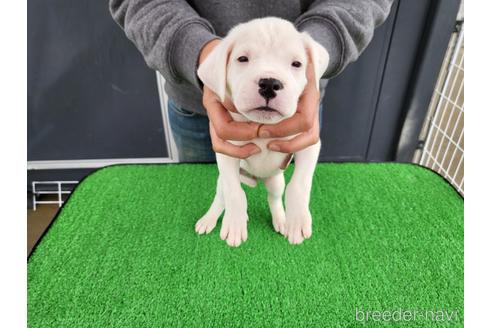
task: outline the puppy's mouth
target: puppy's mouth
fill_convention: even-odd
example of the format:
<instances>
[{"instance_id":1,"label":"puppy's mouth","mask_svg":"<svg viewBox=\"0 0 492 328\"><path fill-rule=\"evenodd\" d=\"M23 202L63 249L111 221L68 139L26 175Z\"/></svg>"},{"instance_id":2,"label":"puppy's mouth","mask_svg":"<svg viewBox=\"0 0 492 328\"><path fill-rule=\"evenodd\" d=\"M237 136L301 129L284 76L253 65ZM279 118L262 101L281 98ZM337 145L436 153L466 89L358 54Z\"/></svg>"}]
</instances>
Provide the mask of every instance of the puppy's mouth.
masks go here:
<instances>
[{"instance_id":1,"label":"puppy's mouth","mask_svg":"<svg viewBox=\"0 0 492 328\"><path fill-rule=\"evenodd\" d=\"M246 116L253 121L260 123L274 123L280 121L283 117L283 115L277 110L271 107L267 106L261 106L249 110L248 112L247 110Z\"/></svg>"},{"instance_id":2,"label":"puppy's mouth","mask_svg":"<svg viewBox=\"0 0 492 328\"><path fill-rule=\"evenodd\" d=\"M278 112L277 110L272 108L268 106L262 106L252 109L254 110L266 112L275 112L279 113Z\"/></svg>"},{"instance_id":3,"label":"puppy's mouth","mask_svg":"<svg viewBox=\"0 0 492 328\"><path fill-rule=\"evenodd\" d=\"M268 117L279 116L283 116L279 111L271 107L267 106L261 106L252 109L248 111L250 115L251 114L256 114L262 116Z\"/></svg>"}]
</instances>

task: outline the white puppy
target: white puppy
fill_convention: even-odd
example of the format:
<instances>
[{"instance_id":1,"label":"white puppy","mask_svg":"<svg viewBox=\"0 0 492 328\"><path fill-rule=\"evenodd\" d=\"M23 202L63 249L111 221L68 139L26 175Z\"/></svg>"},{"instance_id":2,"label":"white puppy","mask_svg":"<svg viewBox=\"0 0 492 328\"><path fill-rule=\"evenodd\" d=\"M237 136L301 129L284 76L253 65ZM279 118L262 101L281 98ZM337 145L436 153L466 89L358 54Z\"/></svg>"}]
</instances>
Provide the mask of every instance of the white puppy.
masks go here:
<instances>
[{"instance_id":1,"label":"white puppy","mask_svg":"<svg viewBox=\"0 0 492 328\"><path fill-rule=\"evenodd\" d=\"M307 82L306 69L310 57L313 64L317 82L327 67L329 58L325 49L307 34L298 32L290 22L277 18L270 17L254 20L234 27L218 46L209 55L198 69L198 76L222 101L229 96L239 113L230 113L235 121L252 121L264 124L273 124L292 116L296 111L299 98ZM283 167L287 154L271 151L266 146L272 139L257 138L250 141L230 141L238 146L253 141L262 151L243 160L216 153L219 172L216 194L210 209L196 224L195 229L199 234L208 233L215 227L219 217L225 209L220 235L231 246L238 246L247 239L247 200L240 181L254 186L256 181L246 176L250 175L263 180L268 191L268 198L274 229L284 235L293 244L298 244L312 235L309 203L312 179L320 148L320 142L294 154L295 160L295 168L292 178L287 187L285 200L286 208L284 213L282 197L285 186Z\"/></svg>"}]
</instances>

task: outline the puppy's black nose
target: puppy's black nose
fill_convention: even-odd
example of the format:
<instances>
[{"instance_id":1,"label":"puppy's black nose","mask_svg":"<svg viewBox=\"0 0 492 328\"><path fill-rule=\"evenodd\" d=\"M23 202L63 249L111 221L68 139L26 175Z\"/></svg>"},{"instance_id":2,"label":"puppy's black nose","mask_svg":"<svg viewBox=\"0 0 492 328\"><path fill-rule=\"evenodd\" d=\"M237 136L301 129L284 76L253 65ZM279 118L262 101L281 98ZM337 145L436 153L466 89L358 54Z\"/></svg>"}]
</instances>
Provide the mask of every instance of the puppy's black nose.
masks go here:
<instances>
[{"instance_id":1,"label":"puppy's black nose","mask_svg":"<svg viewBox=\"0 0 492 328\"><path fill-rule=\"evenodd\" d=\"M260 79L258 85L259 85L259 89L258 91L260 95L268 101L270 99L274 98L276 95L276 91L283 89L283 85L279 80L272 78L262 78L264 79Z\"/></svg>"}]
</instances>

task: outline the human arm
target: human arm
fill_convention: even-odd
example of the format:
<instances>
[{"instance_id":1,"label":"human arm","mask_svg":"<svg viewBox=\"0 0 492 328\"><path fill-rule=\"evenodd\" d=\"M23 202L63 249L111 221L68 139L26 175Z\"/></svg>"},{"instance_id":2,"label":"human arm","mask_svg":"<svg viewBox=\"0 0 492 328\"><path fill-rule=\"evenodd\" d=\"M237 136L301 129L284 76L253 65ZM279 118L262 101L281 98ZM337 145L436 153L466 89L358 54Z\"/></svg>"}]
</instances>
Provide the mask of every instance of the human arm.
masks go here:
<instances>
[{"instance_id":1,"label":"human arm","mask_svg":"<svg viewBox=\"0 0 492 328\"><path fill-rule=\"evenodd\" d=\"M196 74L199 55L204 45L217 37L211 24L197 14L195 10L184 0L109 0L109 6L110 12L113 18L124 31L126 35L135 45L142 54L148 66L160 72L167 80L180 81L185 80L200 88L200 84Z\"/></svg>"}]
</instances>

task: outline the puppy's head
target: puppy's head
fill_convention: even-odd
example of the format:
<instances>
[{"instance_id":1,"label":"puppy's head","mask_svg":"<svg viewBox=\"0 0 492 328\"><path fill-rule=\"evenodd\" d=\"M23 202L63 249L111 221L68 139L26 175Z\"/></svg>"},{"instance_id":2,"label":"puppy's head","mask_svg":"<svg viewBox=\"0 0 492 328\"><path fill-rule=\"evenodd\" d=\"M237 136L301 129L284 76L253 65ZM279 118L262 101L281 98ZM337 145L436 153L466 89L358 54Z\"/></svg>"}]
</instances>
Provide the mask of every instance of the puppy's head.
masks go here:
<instances>
[{"instance_id":1,"label":"puppy's head","mask_svg":"<svg viewBox=\"0 0 492 328\"><path fill-rule=\"evenodd\" d=\"M222 102L227 96L231 99L237 110L249 120L260 123L272 124L292 116L296 111L298 100L307 82L306 73L307 64L310 59L314 67L316 82L320 79L328 65L329 57L325 49L307 34L298 32L290 22L277 18L270 17L250 21L239 25L232 29L226 37L214 49L200 66L197 74L204 84L217 94Z\"/></svg>"}]
</instances>

